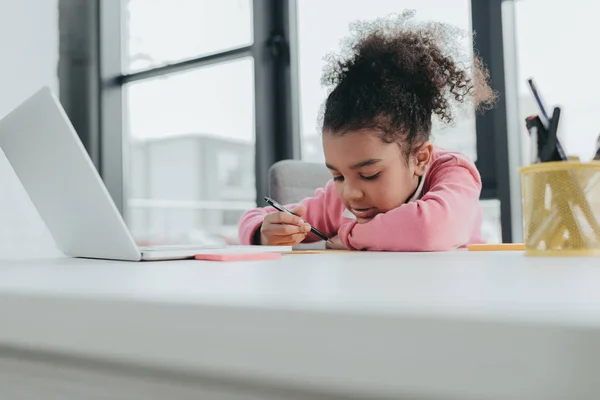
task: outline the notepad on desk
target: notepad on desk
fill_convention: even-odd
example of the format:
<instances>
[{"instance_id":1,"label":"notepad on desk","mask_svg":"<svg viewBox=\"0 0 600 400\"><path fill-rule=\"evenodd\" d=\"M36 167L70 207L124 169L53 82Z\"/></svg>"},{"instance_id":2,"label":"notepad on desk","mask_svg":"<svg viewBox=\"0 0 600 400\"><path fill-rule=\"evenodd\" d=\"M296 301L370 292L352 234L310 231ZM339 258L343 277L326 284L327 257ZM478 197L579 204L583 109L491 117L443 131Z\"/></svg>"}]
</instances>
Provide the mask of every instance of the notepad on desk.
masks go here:
<instances>
[{"instance_id":1,"label":"notepad on desk","mask_svg":"<svg viewBox=\"0 0 600 400\"><path fill-rule=\"evenodd\" d=\"M277 252L268 252L264 253L229 253L221 254L217 253L209 254L205 253L201 254L196 254L195 257L196 260L207 261L248 261L265 260L269 260L280 259L282 256L282 254Z\"/></svg>"},{"instance_id":2,"label":"notepad on desk","mask_svg":"<svg viewBox=\"0 0 600 400\"><path fill-rule=\"evenodd\" d=\"M199 250L194 258L197 260L210 261L242 261L265 260L269 260L281 258L282 254L287 254L293 250L292 246L257 246L231 246L218 249L213 249Z\"/></svg>"}]
</instances>

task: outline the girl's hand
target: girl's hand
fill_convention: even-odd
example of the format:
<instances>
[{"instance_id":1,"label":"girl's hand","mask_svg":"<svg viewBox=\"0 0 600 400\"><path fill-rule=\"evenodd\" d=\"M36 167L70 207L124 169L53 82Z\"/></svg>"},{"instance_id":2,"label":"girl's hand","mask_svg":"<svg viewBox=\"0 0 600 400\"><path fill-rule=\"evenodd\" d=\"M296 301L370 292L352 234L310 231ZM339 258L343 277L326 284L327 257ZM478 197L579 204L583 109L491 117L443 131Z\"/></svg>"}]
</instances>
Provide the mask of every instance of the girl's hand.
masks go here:
<instances>
[{"instance_id":1,"label":"girl's hand","mask_svg":"<svg viewBox=\"0 0 600 400\"><path fill-rule=\"evenodd\" d=\"M301 206L290 211L297 215L291 215L287 213L278 211L268 214L264 219L261 228L261 245L272 245L293 246L302 242L310 232L311 226L300 218L306 214L306 206Z\"/></svg>"},{"instance_id":2,"label":"girl's hand","mask_svg":"<svg viewBox=\"0 0 600 400\"><path fill-rule=\"evenodd\" d=\"M328 240L326 243L326 247L327 249L340 250L347 250L347 248L346 248L341 240L338 235L336 235Z\"/></svg>"}]
</instances>

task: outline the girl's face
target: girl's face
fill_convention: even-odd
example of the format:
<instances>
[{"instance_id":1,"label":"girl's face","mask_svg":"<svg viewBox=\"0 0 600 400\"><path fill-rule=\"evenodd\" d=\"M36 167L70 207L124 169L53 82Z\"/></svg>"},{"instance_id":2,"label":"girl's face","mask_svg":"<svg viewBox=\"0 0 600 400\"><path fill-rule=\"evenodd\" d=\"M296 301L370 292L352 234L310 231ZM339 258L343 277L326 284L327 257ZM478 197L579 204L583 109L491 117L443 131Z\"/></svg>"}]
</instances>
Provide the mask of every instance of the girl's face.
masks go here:
<instances>
[{"instance_id":1,"label":"girl's face","mask_svg":"<svg viewBox=\"0 0 600 400\"><path fill-rule=\"evenodd\" d=\"M327 132L323 132L323 146L326 164L333 176L336 186L337 194L347 209L355 215L358 223L367 222L379 213L384 213L398 207L407 201L417 188L420 176L424 175L432 155L433 147L431 143L427 142L417 149L407 162L398 143L385 143L378 136L376 131L367 129L352 132L339 136Z\"/></svg>"}]
</instances>

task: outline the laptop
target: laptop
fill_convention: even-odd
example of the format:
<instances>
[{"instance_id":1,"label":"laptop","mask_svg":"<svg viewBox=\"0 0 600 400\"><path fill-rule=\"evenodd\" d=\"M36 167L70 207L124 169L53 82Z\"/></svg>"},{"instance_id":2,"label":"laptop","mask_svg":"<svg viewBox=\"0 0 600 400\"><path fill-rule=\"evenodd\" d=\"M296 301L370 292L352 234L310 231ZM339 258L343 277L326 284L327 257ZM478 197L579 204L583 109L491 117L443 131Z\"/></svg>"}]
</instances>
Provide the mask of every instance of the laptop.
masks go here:
<instances>
[{"instance_id":1,"label":"laptop","mask_svg":"<svg viewBox=\"0 0 600 400\"><path fill-rule=\"evenodd\" d=\"M55 241L59 250L67 256L87 258L131 261L187 259L212 249L217 253L244 252L287 252L292 250L292 246L198 246L190 245L141 247L137 246L122 217L60 103L48 87L43 87L0 120L0 146Z\"/></svg>"}]
</instances>

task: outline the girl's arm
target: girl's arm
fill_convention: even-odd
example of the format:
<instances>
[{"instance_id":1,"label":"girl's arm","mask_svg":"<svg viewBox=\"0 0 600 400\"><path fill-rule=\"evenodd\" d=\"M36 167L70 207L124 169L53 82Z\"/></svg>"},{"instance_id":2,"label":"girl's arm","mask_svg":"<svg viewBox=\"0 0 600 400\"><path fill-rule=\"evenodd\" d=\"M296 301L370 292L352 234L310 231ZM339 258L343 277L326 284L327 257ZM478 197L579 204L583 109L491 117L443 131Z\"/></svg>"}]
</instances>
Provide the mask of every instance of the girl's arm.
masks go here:
<instances>
[{"instance_id":1,"label":"girl's arm","mask_svg":"<svg viewBox=\"0 0 600 400\"><path fill-rule=\"evenodd\" d=\"M300 205L305 205L307 210L305 215L302 218L309 224L325 234L328 237L335 235L339 227L339 222L343 207L337 196L333 181L330 181L325 188L321 188L316 191L314 196L305 199L298 203L285 205L286 208L292 210ZM240 221L239 232L239 240L241 244L256 244L260 237L259 232L265 216L270 213L278 211L272 207L265 207L251 210L245 213ZM304 241L304 243L315 242L321 240L311 232Z\"/></svg>"},{"instance_id":2,"label":"girl's arm","mask_svg":"<svg viewBox=\"0 0 600 400\"><path fill-rule=\"evenodd\" d=\"M442 251L454 249L467 244L475 229L475 225L480 222L479 213L479 198L481 190L481 179L475 166L454 157L435 167L435 171L429 171L432 180L429 191L419 200L405 204L386 213L380 214L366 223L358 224L354 221L346 223L339 230L340 237L346 247L359 250L400 251Z\"/></svg>"}]
</instances>

